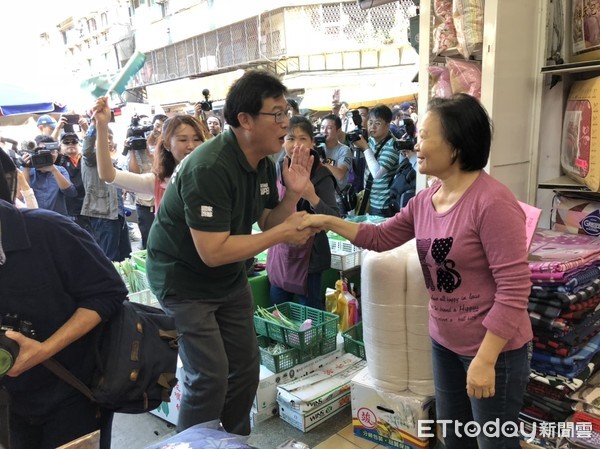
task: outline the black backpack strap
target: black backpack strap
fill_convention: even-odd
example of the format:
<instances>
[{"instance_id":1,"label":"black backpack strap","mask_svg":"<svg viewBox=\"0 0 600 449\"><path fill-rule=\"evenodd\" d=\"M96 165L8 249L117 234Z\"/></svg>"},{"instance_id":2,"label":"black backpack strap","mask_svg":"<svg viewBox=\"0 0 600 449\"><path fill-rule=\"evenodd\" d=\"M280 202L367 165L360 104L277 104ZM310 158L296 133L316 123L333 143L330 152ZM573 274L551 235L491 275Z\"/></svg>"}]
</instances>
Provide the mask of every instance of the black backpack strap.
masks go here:
<instances>
[{"instance_id":1,"label":"black backpack strap","mask_svg":"<svg viewBox=\"0 0 600 449\"><path fill-rule=\"evenodd\" d=\"M91 390L79 379L75 376L69 371L59 362L55 358L51 358L41 363L58 377L79 391L89 399L93 402L95 402L94 396Z\"/></svg>"},{"instance_id":2,"label":"black backpack strap","mask_svg":"<svg viewBox=\"0 0 600 449\"><path fill-rule=\"evenodd\" d=\"M8 392L4 386L0 386L0 447L6 449L11 449L10 436L10 396Z\"/></svg>"}]
</instances>

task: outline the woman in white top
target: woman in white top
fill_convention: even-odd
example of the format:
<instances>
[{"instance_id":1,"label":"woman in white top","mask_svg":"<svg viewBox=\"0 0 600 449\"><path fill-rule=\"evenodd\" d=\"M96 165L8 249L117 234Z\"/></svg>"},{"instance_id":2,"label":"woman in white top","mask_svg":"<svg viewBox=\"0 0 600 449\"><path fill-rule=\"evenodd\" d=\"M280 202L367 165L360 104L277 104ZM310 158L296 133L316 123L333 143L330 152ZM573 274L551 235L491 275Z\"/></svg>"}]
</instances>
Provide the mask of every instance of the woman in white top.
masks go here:
<instances>
[{"instance_id":1,"label":"woman in white top","mask_svg":"<svg viewBox=\"0 0 600 449\"><path fill-rule=\"evenodd\" d=\"M206 140L208 133L203 124L193 117L188 115L180 115L169 118L164 122L162 132L156 147L152 172L139 174L115 169L112 163L107 138L110 113L106 97L102 97L97 100L95 108L96 134L96 154L99 177L104 181L129 191L154 195L157 209L163 196L167 183L175 168L184 158Z\"/></svg>"}]
</instances>

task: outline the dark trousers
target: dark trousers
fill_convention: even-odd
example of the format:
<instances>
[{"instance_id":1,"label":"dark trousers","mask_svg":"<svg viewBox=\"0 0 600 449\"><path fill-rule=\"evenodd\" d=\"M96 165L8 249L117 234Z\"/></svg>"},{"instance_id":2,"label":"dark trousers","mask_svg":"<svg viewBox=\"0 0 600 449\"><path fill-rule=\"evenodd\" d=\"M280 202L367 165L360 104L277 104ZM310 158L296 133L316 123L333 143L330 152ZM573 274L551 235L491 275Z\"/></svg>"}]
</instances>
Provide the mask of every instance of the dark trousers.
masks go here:
<instances>
[{"instance_id":1,"label":"dark trousers","mask_svg":"<svg viewBox=\"0 0 600 449\"><path fill-rule=\"evenodd\" d=\"M205 299L196 299L173 296L168 296L160 301L162 307L174 319L179 336L179 355L182 361L184 370L184 379L179 379L182 386L181 406L177 427L178 433L197 424L221 420L224 429L228 432L240 435L249 435L251 428L249 415L259 382L260 359L253 318L254 314L254 304L250 287L248 283L244 288L224 297Z\"/></svg>"},{"instance_id":2,"label":"dark trousers","mask_svg":"<svg viewBox=\"0 0 600 449\"><path fill-rule=\"evenodd\" d=\"M446 433L442 432L447 449L520 449L519 439L514 436L489 437L482 433L475 437L466 436L465 424L472 421L482 426L497 420L501 423L515 423L516 427L519 422L518 418L529 377L530 367L527 344L519 349L500 353L495 366L495 395L490 398L477 399L468 397L466 389L466 374L473 357L459 355L432 340L432 355L435 391L437 420L451 420ZM456 431L456 423L460 424L458 435Z\"/></svg>"},{"instance_id":3,"label":"dark trousers","mask_svg":"<svg viewBox=\"0 0 600 449\"><path fill-rule=\"evenodd\" d=\"M100 429L100 449L109 449L110 447L113 412L104 411L100 412L97 405L93 404L85 396L81 395L59 405L49 415L32 417L24 417L11 414L10 419L11 449L54 449L78 438Z\"/></svg>"},{"instance_id":4,"label":"dark trousers","mask_svg":"<svg viewBox=\"0 0 600 449\"><path fill-rule=\"evenodd\" d=\"M112 261L122 261L130 255L131 251L131 245L127 225L123 216L119 215L116 220L90 217L90 222L93 235L96 241L102 249L106 256Z\"/></svg>"},{"instance_id":5,"label":"dark trousers","mask_svg":"<svg viewBox=\"0 0 600 449\"><path fill-rule=\"evenodd\" d=\"M155 217L155 206L145 206L136 204L137 217L137 221L141 236L143 249L146 249L148 236L150 229Z\"/></svg>"}]
</instances>

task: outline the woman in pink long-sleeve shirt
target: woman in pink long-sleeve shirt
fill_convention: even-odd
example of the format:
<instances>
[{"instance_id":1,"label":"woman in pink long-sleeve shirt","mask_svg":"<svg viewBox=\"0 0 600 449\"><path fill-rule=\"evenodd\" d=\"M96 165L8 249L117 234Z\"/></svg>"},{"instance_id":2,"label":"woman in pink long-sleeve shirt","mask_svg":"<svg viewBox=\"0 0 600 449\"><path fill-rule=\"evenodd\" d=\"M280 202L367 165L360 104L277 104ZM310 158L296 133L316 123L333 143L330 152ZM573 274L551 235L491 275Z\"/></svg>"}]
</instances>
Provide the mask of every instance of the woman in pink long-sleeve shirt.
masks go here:
<instances>
[{"instance_id":1,"label":"woman in pink long-sleeve shirt","mask_svg":"<svg viewBox=\"0 0 600 449\"><path fill-rule=\"evenodd\" d=\"M422 122L416 147L419 173L437 177L439 182L420 192L396 215L380 225L350 223L331 216L310 215L305 217L304 226L331 230L349 239L357 246L377 251L388 251L415 237L426 286L430 293L429 310L429 326L432 343L437 419L452 421L443 429L447 449L492 448L520 448L516 433L491 437L481 433L476 437L465 437L462 426L473 420L481 426L488 422L513 423L516 427L529 372L529 350L532 332L527 310L528 297L531 285L527 257L524 213L510 190L483 171L489 157L492 129L488 114L476 99L465 94L458 94L448 99L433 99Z\"/></svg>"}]
</instances>

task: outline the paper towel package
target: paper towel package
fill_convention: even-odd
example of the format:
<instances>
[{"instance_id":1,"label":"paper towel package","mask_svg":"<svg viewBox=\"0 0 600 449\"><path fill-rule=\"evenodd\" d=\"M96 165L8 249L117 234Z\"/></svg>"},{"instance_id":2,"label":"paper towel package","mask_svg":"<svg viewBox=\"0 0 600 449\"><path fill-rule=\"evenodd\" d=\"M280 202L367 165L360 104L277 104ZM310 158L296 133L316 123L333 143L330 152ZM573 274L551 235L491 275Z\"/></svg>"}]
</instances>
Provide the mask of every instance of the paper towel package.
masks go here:
<instances>
[{"instance_id":1,"label":"paper towel package","mask_svg":"<svg viewBox=\"0 0 600 449\"><path fill-rule=\"evenodd\" d=\"M433 395L433 373L431 361L431 343L428 327L428 311L429 295L425 285L416 247L415 241L412 240L397 248L383 253L368 251L364 254L361 274L363 337L369 372L375 385L387 390L400 392L407 391L423 395Z\"/></svg>"},{"instance_id":2,"label":"paper towel package","mask_svg":"<svg viewBox=\"0 0 600 449\"><path fill-rule=\"evenodd\" d=\"M408 391L400 393L379 388L375 384L367 369L362 369L351 381L351 396L353 431L355 435L388 447L406 449L424 449L429 447L429 438L419 438L418 433L418 421L434 419L434 398L430 396L422 396Z\"/></svg>"}]
</instances>

